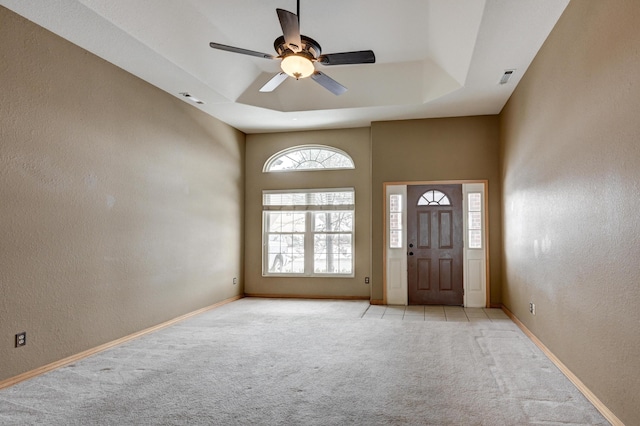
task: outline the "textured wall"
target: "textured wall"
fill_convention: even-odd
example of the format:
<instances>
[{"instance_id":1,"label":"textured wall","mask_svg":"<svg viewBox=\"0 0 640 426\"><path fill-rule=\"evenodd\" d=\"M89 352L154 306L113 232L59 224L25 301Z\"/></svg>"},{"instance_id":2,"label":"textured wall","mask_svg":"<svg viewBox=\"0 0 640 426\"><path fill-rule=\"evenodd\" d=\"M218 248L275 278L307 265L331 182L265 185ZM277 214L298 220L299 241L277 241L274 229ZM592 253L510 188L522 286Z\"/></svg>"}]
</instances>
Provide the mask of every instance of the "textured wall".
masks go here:
<instances>
[{"instance_id":1,"label":"textured wall","mask_svg":"<svg viewBox=\"0 0 640 426\"><path fill-rule=\"evenodd\" d=\"M246 211L245 274L246 278L245 291L250 294L272 294L322 296L353 296L370 297L370 286L363 283L365 278L370 275L370 132L368 128L352 129L247 135L246 156ZM331 188L354 187L356 192L355 245L355 276L351 278L318 278L262 277L261 250L262 214L262 190L274 189ZM333 146L347 152L355 162L356 170L315 171L282 173L262 173L264 164L273 154L290 147L305 144L317 144Z\"/></svg>"},{"instance_id":2,"label":"textured wall","mask_svg":"<svg viewBox=\"0 0 640 426\"><path fill-rule=\"evenodd\" d=\"M502 113L502 150L504 245L503 302L627 425L640 425L640 244L640 197L640 29L640 2L635 0L617 1L582 0L571 2ZM529 302L536 303L536 316L528 312Z\"/></svg>"},{"instance_id":3,"label":"textured wall","mask_svg":"<svg viewBox=\"0 0 640 426\"><path fill-rule=\"evenodd\" d=\"M241 293L240 285L232 286L233 277L242 278L242 252L244 135L177 99L0 7L0 213L0 380L93 347ZM13 335L26 330L28 345L13 349Z\"/></svg>"},{"instance_id":4,"label":"textured wall","mask_svg":"<svg viewBox=\"0 0 640 426\"><path fill-rule=\"evenodd\" d=\"M472 180L488 180L488 205L490 233L489 240L491 303L500 303L500 255L501 251L500 192L498 157L499 140L497 115L455 118L378 122L372 124L372 230L372 262L373 266L372 299L382 299L383 295L382 271L383 251L383 184L387 182L420 181Z\"/></svg>"}]
</instances>

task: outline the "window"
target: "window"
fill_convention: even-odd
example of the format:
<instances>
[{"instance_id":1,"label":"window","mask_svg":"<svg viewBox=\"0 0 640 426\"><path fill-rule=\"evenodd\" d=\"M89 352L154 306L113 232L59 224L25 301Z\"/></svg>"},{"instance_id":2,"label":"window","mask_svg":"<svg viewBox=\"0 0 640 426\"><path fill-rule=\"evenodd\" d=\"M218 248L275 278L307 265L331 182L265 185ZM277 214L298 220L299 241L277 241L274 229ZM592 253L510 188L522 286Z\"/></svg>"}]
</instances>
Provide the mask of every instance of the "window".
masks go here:
<instances>
[{"instance_id":1,"label":"window","mask_svg":"<svg viewBox=\"0 0 640 426\"><path fill-rule=\"evenodd\" d=\"M355 193L353 188L339 189L277 191L263 191L263 275L338 276L353 276L354 219Z\"/></svg>"},{"instance_id":2,"label":"window","mask_svg":"<svg viewBox=\"0 0 640 426\"><path fill-rule=\"evenodd\" d=\"M469 249L482 249L482 202L481 193L472 192L468 194L468 233Z\"/></svg>"},{"instance_id":3,"label":"window","mask_svg":"<svg viewBox=\"0 0 640 426\"><path fill-rule=\"evenodd\" d=\"M402 221L403 217L402 206L402 195L398 194L391 194L389 203L390 213L390 224L389 228L390 232L389 239L389 248L402 248L403 246L402 236L403 232L403 225Z\"/></svg>"},{"instance_id":4,"label":"window","mask_svg":"<svg viewBox=\"0 0 640 426\"><path fill-rule=\"evenodd\" d=\"M440 191L436 190L429 190L422 195L418 201L417 206L430 205L440 205L442 206L447 205L451 205L449 198L445 194Z\"/></svg>"},{"instance_id":5,"label":"window","mask_svg":"<svg viewBox=\"0 0 640 426\"><path fill-rule=\"evenodd\" d=\"M263 168L263 172L277 172L319 170L344 169L351 169L355 168L354 163L350 156L345 152L333 147L321 145L305 145L291 148L277 153L267 160Z\"/></svg>"}]
</instances>

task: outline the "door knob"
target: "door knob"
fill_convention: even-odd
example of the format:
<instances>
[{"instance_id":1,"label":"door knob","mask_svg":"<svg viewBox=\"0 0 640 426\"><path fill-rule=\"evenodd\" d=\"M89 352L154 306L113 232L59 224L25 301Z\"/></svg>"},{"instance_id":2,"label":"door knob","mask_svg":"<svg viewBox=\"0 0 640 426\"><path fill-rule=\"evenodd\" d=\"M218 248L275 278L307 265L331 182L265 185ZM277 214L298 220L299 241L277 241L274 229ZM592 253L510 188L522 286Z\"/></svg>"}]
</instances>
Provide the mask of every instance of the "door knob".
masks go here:
<instances>
[{"instance_id":1,"label":"door knob","mask_svg":"<svg viewBox=\"0 0 640 426\"><path fill-rule=\"evenodd\" d=\"M409 255L412 256L413 256L413 252L409 252Z\"/></svg>"},{"instance_id":2,"label":"door knob","mask_svg":"<svg viewBox=\"0 0 640 426\"><path fill-rule=\"evenodd\" d=\"M410 242L409 247L412 248L413 246L412 242L411 244Z\"/></svg>"}]
</instances>

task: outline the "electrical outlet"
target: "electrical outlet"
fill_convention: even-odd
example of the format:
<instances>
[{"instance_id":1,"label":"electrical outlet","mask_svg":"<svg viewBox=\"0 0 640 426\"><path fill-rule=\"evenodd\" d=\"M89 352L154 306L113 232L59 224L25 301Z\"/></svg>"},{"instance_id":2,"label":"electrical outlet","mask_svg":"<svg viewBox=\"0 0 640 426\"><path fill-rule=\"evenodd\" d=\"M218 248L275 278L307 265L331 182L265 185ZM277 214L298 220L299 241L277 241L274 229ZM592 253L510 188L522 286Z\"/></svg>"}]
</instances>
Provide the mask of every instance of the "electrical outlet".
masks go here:
<instances>
[{"instance_id":1,"label":"electrical outlet","mask_svg":"<svg viewBox=\"0 0 640 426\"><path fill-rule=\"evenodd\" d=\"M233 285L237 285L237 279L235 276L233 279Z\"/></svg>"},{"instance_id":2,"label":"electrical outlet","mask_svg":"<svg viewBox=\"0 0 640 426\"><path fill-rule=\"evenodd\" d=\"M369 284L370 283L370 279L369 277L365 277L365 284Z\"/></svg>"},{"instance_id":3,"label":"electrical outlet","mask_svg":"<svg viewBox=\"0 0 640 426\"><path fill-rule=\"evenodd\" d=\"M534 303L530 303L529 306L529 310L532 315L536 315L535 310L535 305Z\"/></svg>"},{"instance_id":4,"label":"electrical outlet","mask_svg":"<svg viewBox=\"0 0 640 426\"><path fill-rule=\"evenodd\" d=\"M26 332L22 332L15 335L15 345L16 349L18 347L25 346L26 344Z\"/></svg>"}]
</instances>

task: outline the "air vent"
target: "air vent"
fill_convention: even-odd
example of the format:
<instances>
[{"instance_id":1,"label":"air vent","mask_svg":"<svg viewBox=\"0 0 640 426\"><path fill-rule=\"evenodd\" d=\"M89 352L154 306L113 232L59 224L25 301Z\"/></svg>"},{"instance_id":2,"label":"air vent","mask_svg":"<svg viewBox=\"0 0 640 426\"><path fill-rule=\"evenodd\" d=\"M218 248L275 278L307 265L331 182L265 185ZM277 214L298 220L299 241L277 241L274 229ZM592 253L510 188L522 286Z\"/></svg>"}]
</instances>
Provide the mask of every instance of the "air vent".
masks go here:
<instances>
[{"instance_id":1,"label":"air vent","mask_svg":"<svg viewBox=\"0 0 640 426\"><path fill-rule=\"evenodd\" d=\"M505 70L502 76L499 81L499 85L500 83L502 85L507 83L515 71L515 69L510 69L512 70Z\"/></svg>"},{"instance_id":2,"label":"air vent","mask_svg":"<svg viewBox=\"0 0 640 426\"><path fill-rule=\"evenodd\" d=\"M199 99L194 97L190 94L187 92L181 92L180 95L197 104L204 104L204 102Z\"/></svg>"}]
</instances>

